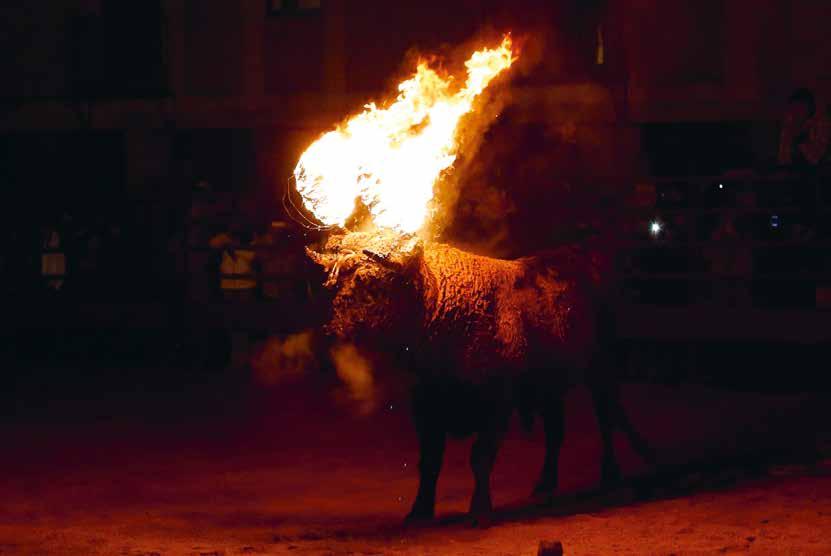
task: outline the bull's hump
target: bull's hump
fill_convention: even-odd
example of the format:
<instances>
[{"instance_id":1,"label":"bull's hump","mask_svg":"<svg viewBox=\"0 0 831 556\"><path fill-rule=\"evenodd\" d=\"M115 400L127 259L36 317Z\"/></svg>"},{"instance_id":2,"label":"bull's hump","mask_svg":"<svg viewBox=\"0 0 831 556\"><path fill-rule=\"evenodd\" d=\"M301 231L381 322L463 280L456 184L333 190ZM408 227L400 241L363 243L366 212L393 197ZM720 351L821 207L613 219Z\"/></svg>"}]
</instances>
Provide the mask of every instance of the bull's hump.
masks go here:
<instances>
[{"instance_id":1,"label":"bull's hump","mask_svg":"<svg viewBox=\"0 0 831 556\"><path fill-rule=\"evenodd\" d=\"M521 265L515 261L508 261L470 254L455 248L439 244L433 244L424 250L424 259L426 270L431 274L431 302L433 313L431 320L435 321L456 320L471 322L479 322L496 314L495 306L502 294L511 288L521 270Z\"/></svg>"}]
</instances>

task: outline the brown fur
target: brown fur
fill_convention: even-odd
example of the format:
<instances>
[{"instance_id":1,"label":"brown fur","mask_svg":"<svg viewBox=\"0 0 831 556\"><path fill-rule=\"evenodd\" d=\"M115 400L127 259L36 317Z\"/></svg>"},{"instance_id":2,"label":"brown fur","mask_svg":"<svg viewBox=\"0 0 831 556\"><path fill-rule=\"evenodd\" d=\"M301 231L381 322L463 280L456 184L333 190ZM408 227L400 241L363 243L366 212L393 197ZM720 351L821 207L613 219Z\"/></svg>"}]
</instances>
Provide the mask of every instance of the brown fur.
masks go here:
<instances>
[{"instance_id":1,"label":"brown fur","mask_svg":"<svg viewBox=\"0 0 831 556\"><path fill-rule=\"evenodd\" d=\"M588 295L588 280L577 267L572 249L516 260L502 260L471 254L444 244L423 243L413 238L352 233L330 237L323 254L314 254L330 273L329 285L335 289L333 317L328 326L329 332L354 341L369 341L388 349L417 348L425 364L440 356L442 368L463 380L480 382L496 375L519 375L531 367L557 368L561 371L586 368L595 345L593 312Z\"/></svg>"},{"instance_id":2,"label":"brown fur","mask_svg":"<svg viewBox=\"0 0 831 556\"><path fill-rule=\"evenodd\" d=\"M433 517L435 493L447 436L478 435L470 453L475 482L470 513L478 519L491 512L490 473L513 410L518 408L529 427L535 414L541 415L546 431L546 458L534 493L548 496L556 489L558 456L563 436L563 393L575 381L587 382L592 392L604 447L602 469L605 483L619 478L611 432L616 425L624 430L637 451L649 457L649 448L625 417L614 382L585 372L597 366L599 299L604 298L601 259L573 246L531 257L509 261L479 256L448 246L390 233L351 233L330 236L322 253L308 250L308 255L328 272L327 286L334 291L331 319L325 328L329 333L375 351L407 356L407 365L419 379L413 393L413 415L421 446L419 490L408 517L422 519Z\"/></svg>"}]
</instances>

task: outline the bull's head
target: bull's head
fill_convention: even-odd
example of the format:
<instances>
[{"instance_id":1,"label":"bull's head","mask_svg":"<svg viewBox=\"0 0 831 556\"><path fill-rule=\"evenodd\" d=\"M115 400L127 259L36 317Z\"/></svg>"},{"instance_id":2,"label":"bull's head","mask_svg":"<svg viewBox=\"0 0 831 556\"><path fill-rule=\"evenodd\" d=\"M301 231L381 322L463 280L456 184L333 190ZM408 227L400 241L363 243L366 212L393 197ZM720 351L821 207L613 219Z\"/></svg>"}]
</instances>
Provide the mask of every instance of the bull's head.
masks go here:
<instances>
[{"instance_id":1,"label":"bull's head","mask_svg":"<svg viewBox=\"0 0 831 556\"><path fill-rule=\"evenodd\" d=\"M322 267L327 276L324 285L334 293L332 319L326 327L328 332L352 341L393 342L396 335L408 333L401 329L403 323L412 324L413 311L420 310L419 293L419 271L424 247L419 239L413 236L403 236L393 233L372 233L352 232L330 236L321 250L306 249L307 254L312 261Z\"/></svg>"}]
</instances>

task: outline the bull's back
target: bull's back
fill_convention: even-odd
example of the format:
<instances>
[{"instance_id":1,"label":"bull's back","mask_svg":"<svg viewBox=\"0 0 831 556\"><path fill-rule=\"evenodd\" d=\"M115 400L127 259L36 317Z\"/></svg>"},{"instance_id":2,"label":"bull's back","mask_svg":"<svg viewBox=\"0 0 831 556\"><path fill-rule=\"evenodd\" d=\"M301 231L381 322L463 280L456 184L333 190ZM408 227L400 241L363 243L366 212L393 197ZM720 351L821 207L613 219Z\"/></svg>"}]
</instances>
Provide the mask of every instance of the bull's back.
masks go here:
<instances>
[{"instance_id":1,"label":"bull's back","mask_svg":"<svg viewBox=\"0 0 831 556\"><path fill-rule=\"evenodd\" d=\"M529 366L540 365L575 368L583 365L594 340L594 312L588 305L585 287L576 272L557 270L549 259L541 258L503 260L473 255L445 245L435 245L425 250L425 304L427 308L426 328L432 349L440 351L458 372L473 379L481 379L501 373L523 373Z\"/></svg>"},{"instance_id":2,"label":"bull's back","mask_svg":"<svg viewBox=\"0 0 831 556\"><path fill-rule=\"evenodd\" d=\"M562 274L555 268L534 268L529 270L515 291L523 317L523 328L528 340L528 365L580 373L589 363L597 343L596 311L590 285L578 275Z\"/></svg>"}]
</instances>

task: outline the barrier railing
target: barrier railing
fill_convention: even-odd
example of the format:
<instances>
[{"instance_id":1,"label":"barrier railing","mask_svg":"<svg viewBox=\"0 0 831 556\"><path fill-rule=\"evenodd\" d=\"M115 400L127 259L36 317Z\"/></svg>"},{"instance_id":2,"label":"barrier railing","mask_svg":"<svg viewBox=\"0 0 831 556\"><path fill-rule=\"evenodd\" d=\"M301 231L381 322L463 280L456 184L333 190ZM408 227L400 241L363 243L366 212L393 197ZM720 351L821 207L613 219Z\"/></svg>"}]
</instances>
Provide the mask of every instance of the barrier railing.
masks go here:
<instances>
[{"instance_id":1,"label":"barrier railing","mask_svg":"<svg viewBox=\"0 0 831 556\"><path fill-rule=\"evenodd\" d=\"M629 208L633 224L632 240L620 259L624 278L621 304L618 311L619 332L633 337L675 339L786 339L815 342L831 340L831 312L823 311L831 307L831 192L824 189L831 184L827 177L786 176L764 177L747 176L739 178L711 177L654 179L651 186L641 188L639 206Z\"/></svg>"},{"instance_id":2,"label":"barrier railing","mask_svg":"<svg viewBox=\"0 0 831 556\"><path fill-rule=\"evenodd\" d=\"M654 204L633 209L632 214L639 219L625 265L627 278L659 282L739 280L744 282L801 280L831 281L831 258L824 256L831 246L831 210L824 195L822 178L747 178L742 180L713 177L665 179L655 182Z\"/></svg>"}]
</instances>

